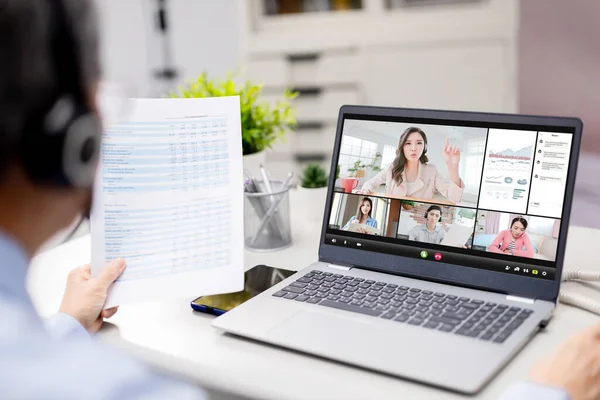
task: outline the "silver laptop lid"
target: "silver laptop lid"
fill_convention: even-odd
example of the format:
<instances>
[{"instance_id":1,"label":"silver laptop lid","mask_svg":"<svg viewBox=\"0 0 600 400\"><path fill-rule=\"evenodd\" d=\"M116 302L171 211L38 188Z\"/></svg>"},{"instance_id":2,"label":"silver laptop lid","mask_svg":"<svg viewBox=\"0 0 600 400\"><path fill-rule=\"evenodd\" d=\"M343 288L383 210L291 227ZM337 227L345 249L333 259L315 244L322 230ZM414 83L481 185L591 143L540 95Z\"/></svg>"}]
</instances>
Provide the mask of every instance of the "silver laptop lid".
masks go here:
<instances>
[{"instance_id":1,"label":"silver laptop lid","mask_svg":"<svg viewBox=\"0 0 600 400\"><path fill-rule=\"evenodd\" d=\"M319 254L322 261L445 282L516 295L556 301L562 268L583 123L579 119L463 112L355 106L344 106L340 110Z\"/></svg>"}]
</instances>

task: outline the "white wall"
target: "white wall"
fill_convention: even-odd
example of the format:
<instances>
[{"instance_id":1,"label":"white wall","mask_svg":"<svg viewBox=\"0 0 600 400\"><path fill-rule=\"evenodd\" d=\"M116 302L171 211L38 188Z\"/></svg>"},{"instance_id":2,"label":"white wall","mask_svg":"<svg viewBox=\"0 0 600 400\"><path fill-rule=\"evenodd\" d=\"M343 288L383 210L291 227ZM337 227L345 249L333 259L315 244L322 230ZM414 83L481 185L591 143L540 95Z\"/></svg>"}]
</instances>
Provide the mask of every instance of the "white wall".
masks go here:
<instances>
[{"instance_id":1,"label":"white wall","mask_svg":"<svg viewBox=\"0 0 600 400\"><path fill-rule=\"evenodd\" d=\"M205 70L211 75L225 76L227 71L240 68L243 42L243 32L245 28L242 12L245 3L235 0L167 0L173 65L179 73L180 81L190 80ZM153 25L156 0L95 0L99 11L104 72L105 80L118 81L129 86L136 95L147 96L158 95L152 79L152 70L161 66L161 49L162 43Z\"/></svg>"}]
</instances>

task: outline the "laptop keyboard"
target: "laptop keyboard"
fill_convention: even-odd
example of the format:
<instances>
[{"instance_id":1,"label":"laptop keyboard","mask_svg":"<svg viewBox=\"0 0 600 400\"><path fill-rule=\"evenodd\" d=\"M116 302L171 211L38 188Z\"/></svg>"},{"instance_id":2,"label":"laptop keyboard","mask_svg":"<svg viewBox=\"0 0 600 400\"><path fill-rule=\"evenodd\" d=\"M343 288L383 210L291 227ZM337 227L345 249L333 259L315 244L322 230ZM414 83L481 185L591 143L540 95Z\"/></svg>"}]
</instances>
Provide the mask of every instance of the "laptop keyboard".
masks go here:
<instances>
[{"instance_id":1,"label":"laptop keyboard","mask_svg":"<svg viewBox=\"0 0 600 400\"><path fill-rule=\"evenodd\" d=\"M534 312L530 309L526 309L474 299L414 288L315 270L298 279L272 296L283 299L297 301L349 311L440 331L497 343L502 343Z\"/></svg>"}]
</instances>

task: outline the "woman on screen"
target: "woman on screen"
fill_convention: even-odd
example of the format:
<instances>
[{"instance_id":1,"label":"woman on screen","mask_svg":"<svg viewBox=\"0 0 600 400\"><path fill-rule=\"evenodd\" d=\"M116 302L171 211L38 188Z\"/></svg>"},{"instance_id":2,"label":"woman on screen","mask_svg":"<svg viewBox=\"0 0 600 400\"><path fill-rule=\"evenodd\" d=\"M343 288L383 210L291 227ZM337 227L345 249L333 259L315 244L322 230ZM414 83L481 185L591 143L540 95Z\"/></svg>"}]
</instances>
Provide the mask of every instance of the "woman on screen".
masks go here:
<instances>
[{"instance_id":1,"label":"woman on screen","mask_svg":"<svg viewBox=\"0 0 600 400\"><path fill-rule=\"evenodd\" d=\"M356 215L351 217L349 221L345 224L342 230L349 230L352 224L361 224L369 226L377 229L377 221L371 217L372 207L372 200L366 197L362 199L357 211ZM354 231L361 233L368 233L365 229L361 227L357 227Z\"/></svg>"},{"instance_id":2,"label":"woman on screen","mask_svg":"<svg viewBox=\"0 0 600 400\"><path fill-rule=\"evenodd\" d=\"M525 233L528 223L522 216L512 219L511 228L500 232L489 247L490 252L507 254L530 258L534 257L534 253L532 245L527 233Z\"/></svg>"},{"instance_id":3,"label":"woman on screen","mask_svg":"<svg viewBox=\"0 0 600 400\"><path fill-rule=\"evenodd\" d=\"M442 154L449 172L449 179L440 176L435 165L428 163L427 150L427 136L422 130L416 127L410 127L404 131L400 137L394 161L385 169L377 175L364 183L361 189L356 193L370 194L382 184L386 184L386 194L397 197L411 197L426 200L432 200L436 191L440 192L450 203L458 203L462 198L464 184L459 175L460 149L450 146L447 139Z\"/></svg>"}]
</instances>

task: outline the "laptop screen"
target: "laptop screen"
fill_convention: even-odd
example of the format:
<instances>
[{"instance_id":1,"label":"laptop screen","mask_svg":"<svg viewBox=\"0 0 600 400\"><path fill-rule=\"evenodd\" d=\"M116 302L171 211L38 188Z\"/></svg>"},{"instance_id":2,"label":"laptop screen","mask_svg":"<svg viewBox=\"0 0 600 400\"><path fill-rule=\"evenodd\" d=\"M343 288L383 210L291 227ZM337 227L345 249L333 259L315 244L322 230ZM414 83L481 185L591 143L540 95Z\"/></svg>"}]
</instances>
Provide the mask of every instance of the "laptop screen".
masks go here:
<instances>
[{"instance_id":1,"label":"laptop screen","mask_svg":"<svg viewBox=\"0 0 600 400\"><path fill-rule=\"evenodd\" d=\"M338 169L325 238L327 244L492 270L544 279L553 280L574 130L570 128L454 121L404 119L345 114L339 153L333 156Z\"/></svg>"}]
</instances>

